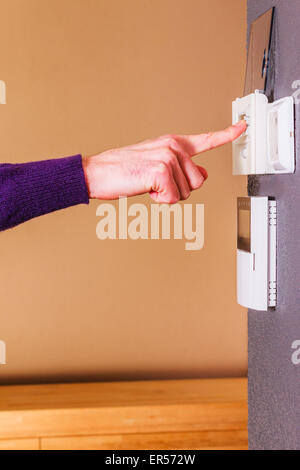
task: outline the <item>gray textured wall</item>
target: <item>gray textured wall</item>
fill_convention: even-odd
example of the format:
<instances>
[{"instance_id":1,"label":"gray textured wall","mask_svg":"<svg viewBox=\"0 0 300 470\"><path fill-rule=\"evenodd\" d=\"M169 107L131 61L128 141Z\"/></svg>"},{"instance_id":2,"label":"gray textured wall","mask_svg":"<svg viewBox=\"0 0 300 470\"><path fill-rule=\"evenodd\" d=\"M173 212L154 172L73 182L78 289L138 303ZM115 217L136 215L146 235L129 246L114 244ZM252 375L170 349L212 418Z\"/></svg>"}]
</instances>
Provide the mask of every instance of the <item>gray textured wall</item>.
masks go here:
<instances>
[{"instance_id":1,"label":"gray textured wall","mask_svg":"<svg viewBox=\"0 0 300 470\"><path fill-rule=\"evenodd\" d=\"M249 446L253 449L300 449L300 364L292 364L292 343L300 337L300 203L299 120L300 104L295 104L296 126L296 173L292 175L270 176L260 176L255 181L249 180L249 194L276 196L278 207L278 305L275 311L263 312L249 311L248 322L249 340ZM248 26L258 16L272 6L276 6L275 21L275 67L274 100L292 94L297 90L292 88L293 81L300 80L300 0L248 0Z\"/></svg>"}]
</instances>

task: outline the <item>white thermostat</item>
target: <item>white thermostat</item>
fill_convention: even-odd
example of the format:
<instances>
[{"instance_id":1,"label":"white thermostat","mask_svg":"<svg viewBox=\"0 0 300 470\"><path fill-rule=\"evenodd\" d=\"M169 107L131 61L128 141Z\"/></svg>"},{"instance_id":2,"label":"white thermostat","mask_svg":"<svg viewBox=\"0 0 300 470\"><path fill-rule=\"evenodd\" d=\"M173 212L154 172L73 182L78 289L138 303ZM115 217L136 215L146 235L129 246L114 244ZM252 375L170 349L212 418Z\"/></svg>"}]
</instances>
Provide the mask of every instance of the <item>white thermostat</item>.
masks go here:
<instances>
[{"instance_id":1,"label":"white thermostat","mask_svg":"<svg viewBox=\"0 0 300 470\"><path fill-rule=\"evenodd\" d=\"M293 173L295 169L294 140L294 106L293 97L289 96L276 101L272 103L268 103L267 97L262 93L257 90L255 92L241 98L237 98L232 104L232 120L233 125L243 118L247 123L247 130L237 139L232 143L233 153L233 174L238 175L261 174L270 174Z\"/></svg>"},{"instance_id":2,"label":"white thermostat","mask_svg":"<svg viewBox=\"0 0 300 470\"><path fill-rule=\"evenodd\" d=\"M239 197L237 203L237 300L240 305L252 309L265 311L270 307L276 307L277 286L276 283L276 224L277 220L276 201L266 197Z\"/></svg>"}]
</instances>

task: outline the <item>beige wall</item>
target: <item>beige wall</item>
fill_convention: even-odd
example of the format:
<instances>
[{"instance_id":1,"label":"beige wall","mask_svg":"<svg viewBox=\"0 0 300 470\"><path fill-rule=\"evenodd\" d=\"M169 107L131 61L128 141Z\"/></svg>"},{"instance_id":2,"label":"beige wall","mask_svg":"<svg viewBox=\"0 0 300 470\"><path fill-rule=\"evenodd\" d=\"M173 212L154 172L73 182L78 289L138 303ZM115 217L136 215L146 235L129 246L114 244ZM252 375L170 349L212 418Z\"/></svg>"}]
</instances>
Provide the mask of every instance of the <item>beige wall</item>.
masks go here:
<instances>
[{"instance_id":1,"label":"beige wall","mask_svg":"<svg viewBox=\"0 0 300 470\"><path fill-rule=\"evenodd\" d=\"M246 179L231 176L231 149L229 145L194 160L207 167L209 178L204 188L194 193L188 202L205 203L205 247L199 252L184 251L184 241L100 241L95 236L97 202L72 208L31 221L20 227L1 233L0 254L1 263L0 282L0 339L6 340L8 365L0 367L0 382L87 379L117 379L245 375L247 365L246 338L246 312L235 303L235 197L246 194ZM0 0L1 14L0 43L0 78L7 82L7 105L0 105L0 162L19 162L81 153L89 154L166 133L194 133L221 128L229 124L231 119L231 100L242 93L245 61L246 1L236 0ZM146 196L137 199L150 205L150 198Z\"/></svg>"}]
</instances>

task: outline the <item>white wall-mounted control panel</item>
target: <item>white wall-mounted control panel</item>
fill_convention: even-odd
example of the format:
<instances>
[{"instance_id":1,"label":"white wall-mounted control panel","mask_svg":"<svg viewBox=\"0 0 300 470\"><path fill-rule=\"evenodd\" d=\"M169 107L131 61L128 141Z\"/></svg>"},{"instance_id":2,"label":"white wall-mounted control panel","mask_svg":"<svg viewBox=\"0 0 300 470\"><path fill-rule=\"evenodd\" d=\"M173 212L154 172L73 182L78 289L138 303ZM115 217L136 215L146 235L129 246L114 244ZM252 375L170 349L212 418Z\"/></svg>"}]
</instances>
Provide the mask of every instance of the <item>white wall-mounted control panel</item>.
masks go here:
<instances>
[{"instance_id":1,"label":"white wall-mounted control panel","mask_svg":"<svg viewBox=\"0 0 300 470\"><path fill-rule=\"evenodd\" d=\"M238 228L237 233L237 300L240 305L252 309L265 311L270 307L276 307L277 286L276 281L276 225L277 221L276 200L271 200L267 197L240 197L237 201L237 224Z\"/></svg>"},{"instance_id":2,"label":"white wall-mounted control panel","mask_svg":"<svg viewBox=\"0 0 300 470\"><path fill-rule=\"evenodd\" d=\"M272 103L268 103L267 97L262 93L256 90L255 92L241 98L237 98L232 104L232 120L233 124L237 123L240 119L245 119L247 123L247 130L237 139L233 143L233 175L294 173L295 169L294 140L294 106L293 97L289 96L276 101Z\"/></svg>"}]
</instances>

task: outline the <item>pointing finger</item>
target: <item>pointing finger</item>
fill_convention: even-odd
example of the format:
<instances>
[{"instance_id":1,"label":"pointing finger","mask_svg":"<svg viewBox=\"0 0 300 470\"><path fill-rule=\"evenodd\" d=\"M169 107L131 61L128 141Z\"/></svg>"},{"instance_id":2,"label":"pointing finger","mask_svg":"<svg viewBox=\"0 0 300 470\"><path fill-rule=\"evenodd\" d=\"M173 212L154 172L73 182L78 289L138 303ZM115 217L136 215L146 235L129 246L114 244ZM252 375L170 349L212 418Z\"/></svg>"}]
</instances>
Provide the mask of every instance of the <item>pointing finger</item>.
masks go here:
<instances>
[{"instance_id":1,"label":"pointing finger","mask_svg":"<svg viewBox=\"0 0 300 470\"><path fill-rule=\"evenodd\" d=\"M246 122L243 119L236 124L232 125L225 129L220 131L205 134L193 135L183 135L177 136L178 141L183 145L191 157L205 151L210 150L223 145L227 143L231 142L237 138L246 130L247 126Z\"/></svg>"}]
</instances>

